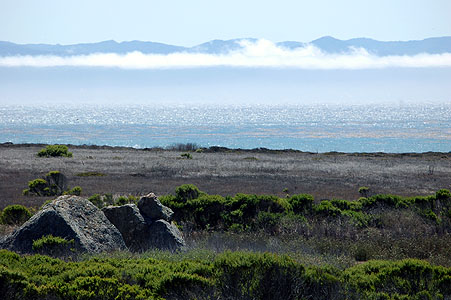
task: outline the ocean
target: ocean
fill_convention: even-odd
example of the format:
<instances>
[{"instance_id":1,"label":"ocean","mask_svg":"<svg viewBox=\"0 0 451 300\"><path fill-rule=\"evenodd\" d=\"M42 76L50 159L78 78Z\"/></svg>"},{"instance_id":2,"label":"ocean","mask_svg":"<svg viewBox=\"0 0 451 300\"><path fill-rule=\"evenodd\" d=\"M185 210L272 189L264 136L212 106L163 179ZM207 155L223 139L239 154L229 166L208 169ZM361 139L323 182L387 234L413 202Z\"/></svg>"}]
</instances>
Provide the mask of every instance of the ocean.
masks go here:
<instances>
[{"instance_id":1,"label":"ocean","mask_svg":"<svg viewBox=\"0 0 451 300\"><path fill-rule=\"evenodd\" d=\"M234 148L244 148L293 149L312 152L380 152L395 153L418 152L451 152L451 103L431 104L413 104L399 103L395 104L349 105L330 104L298 105L292 104L256 105L170 104L144 105L56 105L40 106L0 105L0 142L61 144L126 146L138 148L163 147L178 143L194 143L204 147L219 146Z\"/></svg>"}]
</instances>

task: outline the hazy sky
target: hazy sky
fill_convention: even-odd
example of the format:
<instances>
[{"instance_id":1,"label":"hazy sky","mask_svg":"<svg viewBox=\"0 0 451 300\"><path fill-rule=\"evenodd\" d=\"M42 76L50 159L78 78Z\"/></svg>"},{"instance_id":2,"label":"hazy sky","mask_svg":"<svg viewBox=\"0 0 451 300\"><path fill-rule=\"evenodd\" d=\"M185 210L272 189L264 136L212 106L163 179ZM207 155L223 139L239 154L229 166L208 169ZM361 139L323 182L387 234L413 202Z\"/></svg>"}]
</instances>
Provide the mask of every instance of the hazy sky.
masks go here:
<instances>
[{"instance_id":1,"label":"hazy sky","mask_svg":"<svg viewBox=\"0 0 451 300\"><path fill-rule=\"evenodd\" d=\"M380 40L408 40L451 35L451 0L311 0L307 1L297 0L161 0L130 0L126 1L98 0L0 0L0 40L22 43L54 43L67 44L85 42L94 42L112 39L117 41L132 40L155 41L186 46L190 46L214 39L228 39L242 37L264 38L274 41L294 40L306 42L327 35L342 39L357 37L368 37Z\"/></svg>"}]
</instances>

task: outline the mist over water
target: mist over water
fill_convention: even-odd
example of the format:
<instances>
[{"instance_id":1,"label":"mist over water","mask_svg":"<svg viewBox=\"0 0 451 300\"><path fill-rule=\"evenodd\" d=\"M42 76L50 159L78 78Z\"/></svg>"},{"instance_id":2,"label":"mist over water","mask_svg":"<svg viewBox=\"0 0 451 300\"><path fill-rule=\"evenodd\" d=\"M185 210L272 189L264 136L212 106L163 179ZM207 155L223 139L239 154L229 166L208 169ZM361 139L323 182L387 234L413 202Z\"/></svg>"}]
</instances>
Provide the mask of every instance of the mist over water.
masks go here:
<instances>
[{"instance_id":1,"label":"mist over water","mask_svg":"<svg viewBox=\"0 0 451 300\"><path fill-rule=\"evenodd\" d=\"M89 144L136 147L140 148L166 146L176 143L196 143L202 146L221 146L233 148L248 148L293 149L315 152L339 151L344 152L422 152L431 151L446 152L451 151L451 103L421 104L376 104L368 105L321 104L237 105L190 104L152 105L65 105L34 106L0 105L0 142L29 143L46 143Z\"/></svg>"}]
</instances>

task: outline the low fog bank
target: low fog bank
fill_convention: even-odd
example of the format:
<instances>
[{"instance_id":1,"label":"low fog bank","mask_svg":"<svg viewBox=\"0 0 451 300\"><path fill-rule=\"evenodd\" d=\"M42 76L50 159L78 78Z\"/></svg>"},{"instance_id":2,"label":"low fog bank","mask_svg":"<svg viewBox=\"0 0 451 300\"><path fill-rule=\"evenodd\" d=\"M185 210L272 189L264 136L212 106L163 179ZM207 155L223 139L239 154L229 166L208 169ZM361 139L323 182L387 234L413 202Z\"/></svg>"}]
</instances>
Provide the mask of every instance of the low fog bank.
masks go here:
<instances>
[{"instance_id":1,"label":"low fog bank","mask_svg":"<svg viewBox=\"0 0 451 300\"><path fill-rule=\"evenodd\" d=\"M384 103L406 104L413 103L449 103L451 99L451 92L448 86L451 81L451 68L400 68L361 70L306 70L284 69L216 67L197 69L160 70L129 70L105 68L76 68L70 67L36 68L25 67L13 68L0 68L0 105L84 104L116 105L171 104L320 104L326 103L339 104L361 104Z\"/></svg>"}]
</instances>

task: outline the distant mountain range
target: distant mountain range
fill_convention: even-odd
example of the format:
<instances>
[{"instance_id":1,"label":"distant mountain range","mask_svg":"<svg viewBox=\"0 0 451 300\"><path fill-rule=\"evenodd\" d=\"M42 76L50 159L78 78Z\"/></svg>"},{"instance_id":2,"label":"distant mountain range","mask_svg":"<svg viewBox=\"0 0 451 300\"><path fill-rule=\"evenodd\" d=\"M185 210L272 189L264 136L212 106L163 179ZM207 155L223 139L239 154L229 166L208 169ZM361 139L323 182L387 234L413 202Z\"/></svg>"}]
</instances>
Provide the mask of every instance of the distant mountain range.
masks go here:
<instances>
[{"instance_id":1,"label":"distant mountain range","mask_svg":"<svg viewBox=\"0 0 451 300\"><path fill-rule=\"evenodd\" d=\"M85 55L96 53L113 53L122 54L137 51L147 54L167 54L179 52L219 54L224 53L242 48L240 41L244 40L257 41L257 39L248 39L214 40L192 47L185 47L153 42L133 41L119 43L113 40L96 43L89 43L69 45L31 44L17 44L9 42L0 41L0 56L35 55L49 55L62 56ZM327 53L344 53L352 51L353 48L364 48L370 53L380 56L397 55L413 55L423 53L435 54L446 53L451 53L451 37L438 37L421 40L407 41L379 41L367 38L358 38L347 40L341 40L326 36L307 43L292 41L288 41L276 43L277 46L293 49L304 47L310 44L315 46Z\"/></svg>"}]
</instances>

